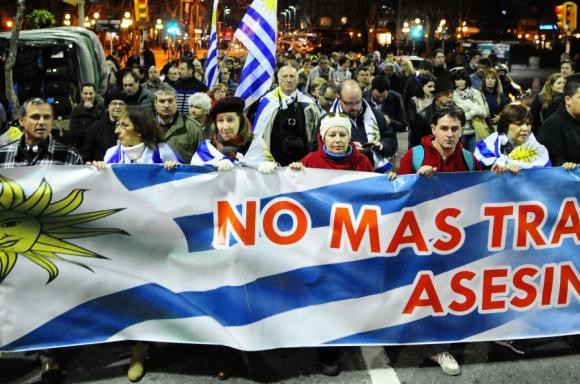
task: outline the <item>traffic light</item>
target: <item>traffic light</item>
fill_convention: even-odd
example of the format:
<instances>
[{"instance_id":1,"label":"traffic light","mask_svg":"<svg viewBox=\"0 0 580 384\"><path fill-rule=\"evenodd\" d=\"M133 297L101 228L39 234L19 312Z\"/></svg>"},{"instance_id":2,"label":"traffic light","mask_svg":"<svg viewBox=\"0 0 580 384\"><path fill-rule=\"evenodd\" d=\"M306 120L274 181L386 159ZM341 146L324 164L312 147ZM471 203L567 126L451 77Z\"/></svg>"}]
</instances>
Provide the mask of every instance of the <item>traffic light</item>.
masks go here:
<instances>
[{"instance_id":1,"label":"traffic light","mask_svg":"<svg viewBox=\"0 0 580 384\"><path fill-rule=\"evenodd\" d=\"M568 1L563 4L563 5L565 9L565 23L568 27L568 28L571 32L577 28L577 6L574 2Z\"/></svg>"},{"instance_id":2,"label":"traffic light","mask_svg":"<svg viewBox=\"0 0 580 384\"><path fill-rule=\"evenodd\" d=\"M141 22L146 22L148 19L148 0L135 0L135 17L136 21Z\"/></svg>"},{"instance_id":3,"label":"traffic light","mask_svg":"<svg viewBox=\"0 0 580 384\"><path fill-rule=\"evenodd\" d=\"M555 7L555 11L557 19L557 25L559 29L564 30L565 21L566 17L566 7L563 5L558 5Z\"/></svg>"}]
</instances>

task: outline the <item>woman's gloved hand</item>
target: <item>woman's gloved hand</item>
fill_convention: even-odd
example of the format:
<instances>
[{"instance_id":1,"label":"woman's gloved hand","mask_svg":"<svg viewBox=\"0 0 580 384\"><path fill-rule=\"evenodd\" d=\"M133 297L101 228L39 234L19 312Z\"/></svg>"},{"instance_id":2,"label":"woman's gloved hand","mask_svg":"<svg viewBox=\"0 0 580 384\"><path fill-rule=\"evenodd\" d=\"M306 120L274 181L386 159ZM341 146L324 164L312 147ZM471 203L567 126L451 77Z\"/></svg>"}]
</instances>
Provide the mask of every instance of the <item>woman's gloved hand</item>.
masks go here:
<instances>
[{"instance_id":1,"label":"woman's gloved hand","mask_svg":"<svg viewBox=\"0 0 580 384\"><path fill-rule=\"evenodd\" d=\"M274 172L278 167L278 165L276 163L267 161L265 162L261 162L258 167L258 170L260 173L267 174Z\"/></svg>"},{"instance_id":2,"label":"woman's gloved hand","mask_svg":"<svg viewBox=\"0 0 580 384\"><path fill-rule=\"evenodd\" d=\"M230 160L224 159L220 160L219 160L216 165L218 171L229 171L233 169L234 167L234 165Z\"/></svg>"}]
</instances>

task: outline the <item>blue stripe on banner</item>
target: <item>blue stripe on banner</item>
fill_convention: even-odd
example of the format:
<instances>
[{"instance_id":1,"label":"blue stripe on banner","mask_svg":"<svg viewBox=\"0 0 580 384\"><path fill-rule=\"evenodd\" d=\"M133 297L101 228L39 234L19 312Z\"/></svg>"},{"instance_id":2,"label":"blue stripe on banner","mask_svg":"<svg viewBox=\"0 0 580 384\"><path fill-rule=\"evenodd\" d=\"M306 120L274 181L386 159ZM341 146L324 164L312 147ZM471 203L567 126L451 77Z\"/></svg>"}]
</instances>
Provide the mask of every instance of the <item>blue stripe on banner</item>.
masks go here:
<instances>
[{"instance_id":1,"label":"blue stripe on banner","mask_svg":"<svg viewBox=\"0 0 580 384\"><path fill-rule=\"evenodd\" d=\"M416 176L408 176L409 182L395 188L393 182L388 181L386 177L377 177L315 188L307 191L282 194L273 196L260 200L260 206L264 207L268 202L276 198L284 197L296 200L309 212L317 212L317 215L311 215L312 228L328 226L332 207L336 202L352 202L353 211L357 215L363 205L374 205L379 206L383 215L398 211L406 206L411 206L443 196L450 193L451 189L442 183L431 183L429 179ZM200 238L198 230L194 230L186 224L197 221L204 214L181 217L179 223L188 244L188 250L193 251L208 250L213 249L211 238ZM458 190L477 185L485 181L466 173L461 179L453 179ZM290 218L285 215L278 220L281 225ZM382 191L382 193L370 194L366 191ZM489 171L488 179L492 179L495 175ZM390 200L385 200L384 196L389 192ZM241 213L241 206L237 205L236 209ZM441 189L436 190L434 185L438 185ZM442 175L432 176L441 177Z\"/></svg>"},{"instance_id":2,"label":"blue stripe on banner","mask_svg":"<svg viewBox=\"0 0 580 384\"><path fill-rule=\"evenodd\" d=\"M580 303L574 302L567 308L543 309L541 317L534 310L522 317L522 312L512 310L505 312L485 315L485 321L481 321L481 314L476 311L469 314L460 316L449 314L445 316L428 317L415 321L377 330L357 334L331 341L325 344L383 344L380 340L388 340L391 344L404 343L411 343L446 342L450 340L466 339L472 336L489 330L505 324L516 319L533 321L535 317L542 320L540 327L545 334L564 334L580 328L580 316L575 322L568 322L564 324L557 322L547 322L546 319L558 318L560 313L567 311L573 312L580 311ZM521 337L530 337L525 329L521 329ZM519 338L515 328L511 332L512 338Z\"/></svg>"},{"instance_id":3,"label":"blue stripe on banner","mask_svg":"<svg viewBox=\"0 0 580 384\"><path fill-rule=\"evenodd\" d=\"M136 190L173 181L187 178L214 171L214 169L208 169L204 167L191 166L187 165L179 165L177 169L172 171L167 171L160 165L148 164L150 165L126 164L113 164L111 167L119 181L130 191ZM136 167L140 167L139 172L135 172Z\"/></svg>"},{"instance_id":4,"label":"blue stripe on banner","mask_svg":"<svg viewBox=\"0 0 580 384\"><path fill-rule=\"evenodd\" d=\"M268 21L262 17L260 13L253 8L249 7L246 14L256 21L260 26L266 33L266 37L267 35L274 44L276 40L276 32L272 27Z\"/></svg>"},{"instance_id":5,"label":"blue stripe on banner","mask_svg":"<svg viewBox=\"0 0 580 384\"><path fill-rule=\"evenodd\" d=\"M418 271L429 269L438 275L489 255L485 247L468 250L460 257L450 258L446 255L417 258L418 263L406 263L407 258L416 257L407 249L397 257L377 257L349 262L308 267L261 278L241 286L226 286L207 291L175 293L157 284L148 284L98 298L78 306L50 321L23 337L5 346L2 350L12 350L24 346L40 349L56 345L77 344L104 341L128 327L148 320L173 319L202 316L210 316L224 326L243 326L291 310L336 301L354 299L382 293L412 283ZM528 252L535 255L534 264L555 263L570 260L558 248ZM393 327L351 336L356 341L376 342L391 337L400 338L390 331ZM506 255L504 260L513 267L528 264L525 251ZM466 229L468 238L474 237L473 244L484 244L482 223ZM464 338L484 331L474 322L462 322L471 325L462 331ZM428 332L413 336L432 335L445 329L459 331L452 323L445 322L446 317L431 321L444 321L437 332ZM499 317L496 324L490 323L489 329L512 320L510 314ZM348 343L347 337L330 343ZM447 334L442 332L440 341L447 340ZM95 322L80 321L91 317ZM428 320L423 320L431 327L436 327ZM420 321L416 321L419 327L424 326ZM574 242L571 238L564 242Z\"/></svg>"},{"instance_id":6,"label":"blue stripe on banner","mask_svg":"<svg viewBox=\"0 0 580 384\"><path fill-rule=\"evenodd\" d=\"M242 94L241 96L243 99L247 99L253 94L261 88L271 76L268 72L264 71L257 79L248 86Z\"/></svg>"},{"instance_id":7,"label":"blue stripe on banner","mask_svg":"<svg viewBox=\"0 0 580 384\"><path fill-rule=\"evenodd\" d=\"M255 33L251 28L251 27L244 23L243 19L238 28L238 30L242 31L251 41L258 49L267 60L271 67L273 71L275 67L276 60L273 54L269 48L265 44L262 40L260 35ZM251 52L251 48L247 47L246 48Z\"/></svg>"}]
</instances>

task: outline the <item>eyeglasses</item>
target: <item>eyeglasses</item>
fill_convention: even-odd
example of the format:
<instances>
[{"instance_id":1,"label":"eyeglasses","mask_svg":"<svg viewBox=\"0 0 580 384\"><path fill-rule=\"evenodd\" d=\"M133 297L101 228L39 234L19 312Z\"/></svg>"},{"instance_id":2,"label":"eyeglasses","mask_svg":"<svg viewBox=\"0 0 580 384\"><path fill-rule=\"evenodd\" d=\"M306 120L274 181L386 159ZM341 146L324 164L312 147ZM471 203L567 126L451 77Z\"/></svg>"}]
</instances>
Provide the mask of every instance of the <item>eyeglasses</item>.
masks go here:
<instances>
[{"instance_id":1,"label":"eyeglasses","mask_svg":"<svg viewBox=\"0 0 580 384\"><path fill-rule=\"evenodd\" d=\"M340 99L342 103L346 106L356 106L361 104L362 102L362 98L357 101L351 102L347 102L341 99Z\"/></svg>"}]
</instances>

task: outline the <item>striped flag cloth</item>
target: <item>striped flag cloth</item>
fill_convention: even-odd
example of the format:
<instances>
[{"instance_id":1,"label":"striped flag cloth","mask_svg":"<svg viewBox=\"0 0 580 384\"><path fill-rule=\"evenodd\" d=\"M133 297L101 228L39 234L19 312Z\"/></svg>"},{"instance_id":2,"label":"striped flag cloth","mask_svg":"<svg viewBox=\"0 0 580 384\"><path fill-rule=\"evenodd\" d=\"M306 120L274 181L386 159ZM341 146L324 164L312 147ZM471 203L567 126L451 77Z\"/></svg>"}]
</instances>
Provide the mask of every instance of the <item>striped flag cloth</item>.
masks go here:
<instances>
[{"instance_id":1,"label":"striped flag cloth","mask_svg":"<svg viewBox=\"0 0 580 384\"><path fill-rule=\"evenodd\" d=\"M217 10L218 0L214 0L213 6L211 26L210 41L207 60L205 76L205 82L210 90L216 83L218 79L217 46Z\"/></svg>"},{"instance_id":2,"label":"striped flag cloth","mask_svg":"<svg viewBox=\"0 0 580 384\"><path fill-rule=\"evenodd\" d=\"M234 35L247 49L248 53L235 96L243 98L246 102L246 109L264 94L270 90L276 63L275 55L277 30L277 19L276 14L277 0L254 0L252 4L247 11Z\"/></svg>"}]
</instances>

